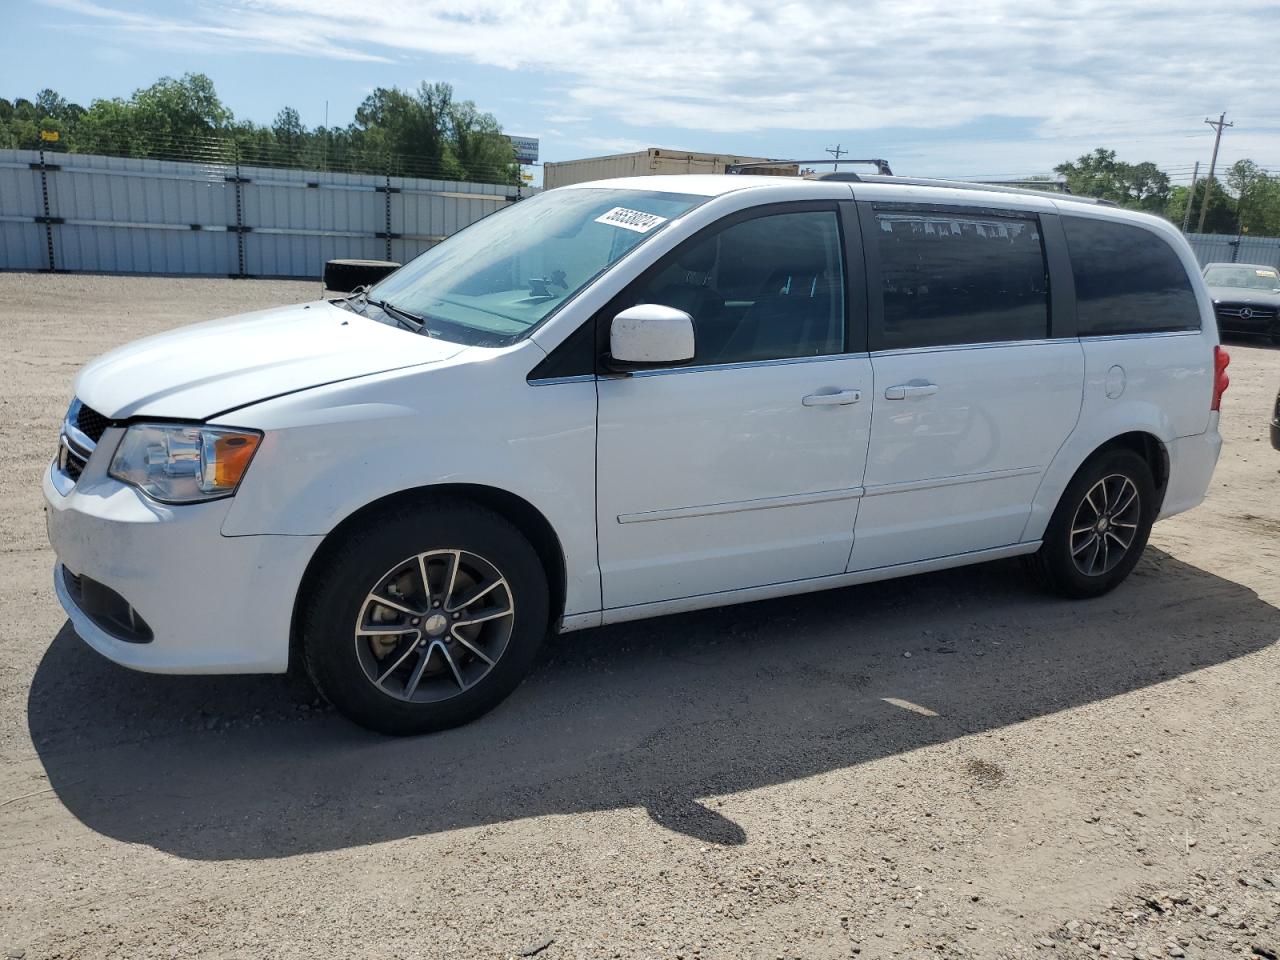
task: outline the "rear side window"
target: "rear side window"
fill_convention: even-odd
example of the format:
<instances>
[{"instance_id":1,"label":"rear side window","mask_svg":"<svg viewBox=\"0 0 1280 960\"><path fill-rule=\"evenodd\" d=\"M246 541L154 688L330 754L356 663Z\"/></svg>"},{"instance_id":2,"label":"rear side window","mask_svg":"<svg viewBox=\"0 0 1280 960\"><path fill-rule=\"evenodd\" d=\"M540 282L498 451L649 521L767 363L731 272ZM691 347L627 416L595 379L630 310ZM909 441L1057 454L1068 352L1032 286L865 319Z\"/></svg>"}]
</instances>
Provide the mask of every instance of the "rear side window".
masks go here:
<instances>
[{"instance_id":1,"label":"rear side window","mask_svg":"<svg viewBox=\"0 0 1280 960\"><path fill-rule=\"evenodd\" d=\"M1071 257L1077 303L1078 332L1080 336L1193 330L1200 329L1200 313L1193 287L1179 257L1165 240L1153 232L1131 224L1066 216L1062 220Z\"/></svg>"},{"instance_id":2,"label":"rear side window","mask_svg":"<svg viewBox=\"0 0 1280 960\"><path fill-rule=\"evenodd\" d=\"M1048 277L1037 219L993 215L910 212L877 212L874 233L879 260L884 316L877 349L1040 339L1049 336Z\"/></svg>"}]
</instances>

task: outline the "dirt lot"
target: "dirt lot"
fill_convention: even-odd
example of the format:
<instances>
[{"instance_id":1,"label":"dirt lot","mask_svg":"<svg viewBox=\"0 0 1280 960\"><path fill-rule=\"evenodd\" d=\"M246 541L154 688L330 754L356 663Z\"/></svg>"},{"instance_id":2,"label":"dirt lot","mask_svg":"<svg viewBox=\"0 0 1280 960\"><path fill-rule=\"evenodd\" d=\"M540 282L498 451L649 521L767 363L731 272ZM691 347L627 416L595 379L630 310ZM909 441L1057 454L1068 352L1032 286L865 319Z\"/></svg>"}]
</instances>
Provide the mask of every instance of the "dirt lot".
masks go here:
<instances>
[{"instance_id":1,"label":"dirt lot","mask_svg":"<svg viewBox=\"0 0 1280 960\"><path fill-rule=\"evenodd\" d=\"M138 675L109 664L74 637L52 594L39 487L78 366L107 347L189 321L317 295L316 284L0 274L0 445L0 625L0 957L408 958L413 957L671 958L1112 956L1265 957L1280 955L1280 459L1265 441L1269 403L1280 383L1280 349L1236 344L1223 423L1227 444L1207 504L1157 527L1146 557L1125 586L1104 599L1074 604L1041 595L1008 563L568 635L549 642L533 677L499 710L464 730L398 742L365 733L320 707L304 684L283 677L169 678Z\"/></svg>"}]
</instances>

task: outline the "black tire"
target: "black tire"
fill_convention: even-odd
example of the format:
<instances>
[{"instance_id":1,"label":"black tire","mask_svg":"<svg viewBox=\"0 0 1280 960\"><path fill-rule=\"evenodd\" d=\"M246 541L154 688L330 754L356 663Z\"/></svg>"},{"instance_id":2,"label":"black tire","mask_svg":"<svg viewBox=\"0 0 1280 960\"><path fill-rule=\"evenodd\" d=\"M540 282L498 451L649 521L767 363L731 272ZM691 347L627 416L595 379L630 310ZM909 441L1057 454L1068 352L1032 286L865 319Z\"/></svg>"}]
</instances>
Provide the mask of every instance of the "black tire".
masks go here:
<instances>
[{"instance_id":1,"label":"black tire","mask_svg":"<svg viewBox=\"0 0 1280 960\"><path fill-rule=\"evenodd\" d=\"M356 723L386 734L411 735L446 729L469 722L494 708L522 682L548 629L549 601L546 575L536 551L518 529L500 515L463 499L435 498L426 503L378 514L331 550L303 595L301 620L304 663L321 695ZM504 593L513 612L491 618L475 629L507 631L506 616L510 616L509 632L500 649L489 645L492 667L471 652L480 646L459 645L446 618L444 636L427 634L429 624L451 607L432 613L433 592L429 584L422 593L392 593L400 581L386 579L394 570L410 571L416 557L456 554L455 567L466 577L466 563L483 559L504 583L483 602L500 609ZM367 623L370 609L393 620L389 628L407 627L394 648L377 661L376 644L394 641L357 635L357 627ZM379 596L402 601L406 607L422 608L423 615L411 622L408 611L396 612L372 599L375 588ZM382 687L373 676L397 658L407 658L405 667ZM421 695L424 674L444 698L429 702L413 702L399 697ZM409 690L415 658L432 659ZM454 661L481 676L466 687ZM430 561L418 561L427 580ZM479 591L482 581L476 578L472 592ZM408 630L409 623L421 624L420 630ZM447 692L456 675L455 693ZM444 649L446 643L454 652L452 659ZM461 610L476 610L464 603Z\"/></svg>"},{"instance_id":2,"label":"black tire","mask_svg":"<svg viewBox=\"0 0 1280 960\"><path fill-rule=\"evenodd\" d=\"M1065 490L1048 526L1040 549L1027 559L1027 566L1036 579L1049 590L1070 598L1097 597L1112 590L1127 577L1139 560L1147 542L1158 508L1157 495L1150 467L1141 456L1127 449L1112 449L1097 454L1080 469ZM1125 514L1122 520L1134 522L1133 538L1113 566L1095 561L1096 573L1080 569L1102 551L1087 545L1099 541L1110 550L1118 549L1116 537L1127 531L1121 529L1120 518L1110 519L1112 540L1104 532L1099 536L1096 525L1091 531L1073 534L1073 530L1087 530L1083 520L1092 519L1094 524L1106 519L1104 510L1101 516L1086 504L1086 496L1092 493L1093 499L1101 505L1098 485L1106 479L1112 491L1124 485L1106 478L1124 477L1137 490L1138 508Z\"/></svg>"},{"instance_id":3,"label":"black tire","mask_svg":"<svg viewBox=\"0 0 1280 960\"><path fill-rule=\"evenodd\" d=\"M323 273L323 283L326 288L333 291L347 293L360 286L371 286L399 268L401 264L391 261L344 259L326 261Z\"/></svg>"}]
</instances>

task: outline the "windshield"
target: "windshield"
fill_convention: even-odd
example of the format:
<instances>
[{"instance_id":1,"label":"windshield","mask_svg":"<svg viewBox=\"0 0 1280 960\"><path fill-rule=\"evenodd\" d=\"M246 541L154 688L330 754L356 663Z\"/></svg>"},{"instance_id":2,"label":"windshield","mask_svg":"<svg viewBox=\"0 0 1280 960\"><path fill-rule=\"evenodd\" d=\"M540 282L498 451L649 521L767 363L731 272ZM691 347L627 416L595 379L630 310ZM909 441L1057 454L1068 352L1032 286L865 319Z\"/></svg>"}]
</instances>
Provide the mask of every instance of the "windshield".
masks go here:
<instances>
[{"instance_id":1,"label":"windshield","mask_svg":"<svg viewBox=\"0 0 1280 960\"><path fill-rule=\"evenodd\" d=\"M1206 269L1205 280L1208 285L1264 290L1273 290L1280 289L1280 272L1273 268L1233 265L1229 266L1213 266Z\"/></svg>"},{"instance_id":2,"label":"windshield","mask_svg":"<svg viewBox=\"0 0 1280 960\"><path fill-rule=\"evenodd\" d=\"M369 303L381 303L423 322L425 334L473 344L501 345L515 340L539 324L625 254L708 197L644 191L584 188L554 190L517 203L482 220L433 247L373 287L368 294Z\"/></svg>"}]
</instances>

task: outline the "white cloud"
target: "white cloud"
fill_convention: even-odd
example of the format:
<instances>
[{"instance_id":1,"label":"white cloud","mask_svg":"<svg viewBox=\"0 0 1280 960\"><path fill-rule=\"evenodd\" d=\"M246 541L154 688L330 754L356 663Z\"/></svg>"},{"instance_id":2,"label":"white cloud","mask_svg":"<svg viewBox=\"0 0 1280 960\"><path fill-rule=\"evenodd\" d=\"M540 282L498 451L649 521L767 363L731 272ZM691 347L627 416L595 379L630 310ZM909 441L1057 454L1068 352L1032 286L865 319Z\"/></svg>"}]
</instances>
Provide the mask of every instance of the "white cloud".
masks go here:
<instances>
[{"instance_id":1,"label":"white cloud","mask_svg":"<svg viewBox=\"0 0 1280 960\"><path fill-rule=\"evenodd\" d=\"M652 145L645 141L618 137L584 137L574 140L575 143L590 151L603 154L630 153L645 149Z\"/></svg>"},{"instance_id":2,"label":"white cloud","mask_svg":"<svg viewBox=\"0 0 1280 960\"><path fill-rule=\"evenodd\" d=\"M116 29L126 39L146 45L191 51L221 50L300 54L307 56L370 62L387 62L386 56L347 45L336 44L330 37L329 25L319 25L304 16L281 17L275 14L246 11L225 12L221 15L191 20L162 17L119 9L87 0L40 0L44 5L90 18L90 22ZM226 6L240 6L231 2Z\"/></svg>"},{"instance_id":3,"label":"white cloud","mask_svg":"<svg viewBox=\"0 0 1280 960\"><path fill-rule=\"evenodd\" d=\"M1258 26L1274 20L1274 0L1236 0L1229 15L1199 0L1036 0L866 0L860 3L807 0L547 0L531 6L527 0L224 0L181 24L153 28L187 40L326 57L377 58L417 53L453 57L503 69L533 68L551 75L561 94L552 122L569 123L588 116L611 127L678 128L720 135L765 130L828 131L837 136L888 128L943 131L986 118L1020 118L1033 122L1033 137L981 145L1016 169L1030 144L1082 145L1159 142L1173 160L1204 154L1202 112L1222 109L1265 117L1273 115L1271 34ZM45 0L135 27L138 17L78 0ZM1253 143L1280 163L1280 131L1273 122L1268 131L1253 131ZM876 152L892 154L892 145L877 144ZM1243 143L1243 123L1231 138Z\"/></svg>"}]
</instances>

